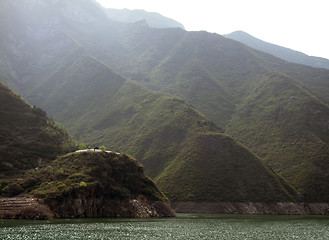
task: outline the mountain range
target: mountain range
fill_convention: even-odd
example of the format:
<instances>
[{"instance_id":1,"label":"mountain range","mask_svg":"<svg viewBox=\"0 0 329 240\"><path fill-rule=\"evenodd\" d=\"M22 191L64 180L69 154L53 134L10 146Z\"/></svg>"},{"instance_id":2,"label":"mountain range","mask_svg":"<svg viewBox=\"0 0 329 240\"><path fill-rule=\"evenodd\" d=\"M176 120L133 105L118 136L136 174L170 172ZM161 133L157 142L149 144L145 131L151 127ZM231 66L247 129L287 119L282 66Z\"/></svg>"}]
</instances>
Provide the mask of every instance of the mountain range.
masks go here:
<instances>
[{"instance_id":1,"label":"mountain range","mask_svg":"<svg viewBox=\"0 0 329 240\"><path fill-rule=\"evenodd\" d=\"M152 12L148 12L144 10L140 9L138 10L120 9L106 8L105 12L109 19L114 21L128 23L134 23L145 20L146 24L153 28L179 28L184 29L184 26L180 23L174 20L161 15L158 13Z\"/></svg>"},{"instance_id":2,"label":"mountain range","mask_svg":"<svg viewBox=\"0 0 329 240\"><path fill-rule=\"evenodd\" d=\"M318 68L324 68L329 69L329 60L324 58L318 57L309 56L301 52L297 51L270 43L260 40L245 32L241 31L236 31L229 34L223 35L226 37L240 42L248 46L261 51L265 52L289 62L306 65Z\"/></svg>"},{"instance_id":3,"label":"mountain range","mask_svg":"<svg viewBox=\"0 0 329 240\"><path fill-rule=\"evenodd\" d=\"M50 1L38 0L16 2L5 0L1 3L0 31L6 34L0 36L0 71L4 82L33 104L43 109L57 121L61 122L74 137L91 145L105 145L111 149L131 154L144 164L146 172L172 201L294 201L325 202L329 200L328 189L329 145L328 132L329 106L329 71L288 62L217 34L205 32L189 32L179 28L152 28L145 24L116 22L109 19L102 9L91 0Z\"/></svg>"}]
</instances>

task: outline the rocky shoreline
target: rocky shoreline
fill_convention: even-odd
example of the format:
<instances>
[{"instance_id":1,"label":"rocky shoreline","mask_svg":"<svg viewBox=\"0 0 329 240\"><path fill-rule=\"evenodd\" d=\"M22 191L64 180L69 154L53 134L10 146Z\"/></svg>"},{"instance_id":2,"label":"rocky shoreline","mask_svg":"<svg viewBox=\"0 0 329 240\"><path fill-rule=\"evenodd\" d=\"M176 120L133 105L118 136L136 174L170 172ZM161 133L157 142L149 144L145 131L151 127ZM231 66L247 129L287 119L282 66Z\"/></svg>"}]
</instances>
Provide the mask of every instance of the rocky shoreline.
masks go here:
<instances>
[{"instance_id":1,"label":"rocky shoreline","mask_svg":"<svg viewBox=\"0 0 329 240\"><path fill-rule=\"evenodd\" d=\"M41 199L29 197L13 197L11 198L0 198L0 219L29 219L42 220L51 218L55 217L53 213L45 203Z\"/></svg>"},{"instance_id":2,"label":"rocky shoreline","mask_svg":"<svg viewBox=\"0 0 329 240\"><path fill-rule=\"evenodd\" d=\"M156 217L174 217L175 214L171 207L169 202L163 201L152 201L147 199L142 195L132 199L125 199L121 200L117 199L109 199L102 197L94 198L84 194L74 196L61 199L49 199L45 201L56 217L72 218L83 217L83 218L90 217L135 217L139 218Z\"/></svg>"},{"instance_id":3,"label":"rocky shoreline","mask_svg":"<svg viewBox=\"0 0 329 240\"><path fill-rule=\"evenodd\" d=\"M173 202L172 205L173 209L178 213L193 213L226 214L249 214L272 215L329 215L329 203L297 203L291 202L275 203L253 202Z\"/></svg>"},{"instance_id":4,"label":"rocky shoreline","mask_svg":"<svg viewBox=\"0 0 329 240\"><path fill-rule=\"evenodd\" d=\"M117 200L97 199L87 199L83 197L79 198L61 200L59 201L55 199L45 201L41 199L30 197L14 197L12 198L0 198L0 219L32 219L39 220L53 218L75 218L84 217L82 218L91 217L136 217L140 218L153 217L174 217L175 214L171 207L169 202L159 201L149 201L142 197L139 197L135 199Z\"/></svg>"},{"instance_id":5,"label":"rocky shoreline","mask_svg":"<svg viewBox=\"0 0 329 240\"><path fill-rule=\"evenodd\" d=\"M103 217L136 217L140 218L153 217L174 217L175 213L218 214L248 214L271 215L329 215L329 203L296 203L292 202L274 203L248 202L174 202L172 203L160 201L150 201L141 196L135 199L117 200L95 199L87 199L83 197L79 198L65 199L65 201L49 200L45 203L43 199L28 197L0 198L0 219L37 219L35 220L54 218Z\"/></svg>"}]
</instances>

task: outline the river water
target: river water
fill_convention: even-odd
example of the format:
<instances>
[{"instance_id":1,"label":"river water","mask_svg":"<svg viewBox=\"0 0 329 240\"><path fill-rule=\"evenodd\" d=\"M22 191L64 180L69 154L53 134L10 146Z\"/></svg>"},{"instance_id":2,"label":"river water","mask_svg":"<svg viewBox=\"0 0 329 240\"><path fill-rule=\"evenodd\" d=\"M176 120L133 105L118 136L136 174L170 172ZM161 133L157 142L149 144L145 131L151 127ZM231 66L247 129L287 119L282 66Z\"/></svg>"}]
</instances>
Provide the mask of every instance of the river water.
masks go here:
<instances>
[{"instance_id":1,"label":"river water","mask_svg":"<svg viewBox=\"0 0 329 240\"><path fill-rule=\"evenodd\" d=\"M241 240L250 239L254 240L261 239L276 239L280 240L289 239L301 239L310 240L329 239L329 217L321 216L270 216L236 215L178 214L176 218L127 219L55 219L47 221L15 220L0 220L0 240L41 240L54 239L58 240L83 239L98 239L96 240L115 239L121 240L130 239L190 239L237 239Z\"/></svg>"}]
</instances>

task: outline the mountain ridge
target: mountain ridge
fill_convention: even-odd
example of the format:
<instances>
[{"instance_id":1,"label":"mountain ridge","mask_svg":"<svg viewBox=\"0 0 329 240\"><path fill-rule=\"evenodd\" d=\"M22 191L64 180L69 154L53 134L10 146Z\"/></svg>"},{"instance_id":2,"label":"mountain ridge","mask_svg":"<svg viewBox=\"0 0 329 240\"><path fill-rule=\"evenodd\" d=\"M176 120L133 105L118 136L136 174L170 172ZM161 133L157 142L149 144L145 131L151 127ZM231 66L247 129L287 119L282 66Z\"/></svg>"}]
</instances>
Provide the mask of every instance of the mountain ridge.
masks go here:
<instances>
[{"instance_id":1,"label":"mountain ridge","mask_svg":"<svg viewBox=\"0 0 329 240\"><path fill-rule=\"evenodd\" d=\"M166 17L158 13L154 12L148 12L144 10L140 9L136 9L132 10L128 9L122 9L106 8L104 10L109 19L113 20L114 21L128 23L134 23L138 22L142 20L145 20L147 24L151 27L156 28L180 28L185 29L183 25L175 20Z\"/></svg>"},{"instance_id":2,"label":"mountain ridge","mask_svg":"<svg viewBox=\"0 0 329 240\"><path fill-rule=\"evenodd\" d=\"M307 65L318 68L324 68L329 69L329 60L325 58L310 56L301 52L266 42L254 37L246 32L240 31L236 31L229 34L222 35L228 38L238 41L247 45L251 47L270 54L280 58L287 61L299 64Z\"/></svg>"},{"instance_id":3,"label":"mountain ridge","mask_svg":"<svg viewBox=\"0 0 329 240\"><path fill-rule=\"evenodd\" d=\"M13 19L8 26L2 26L3 31L11 33L11 39L22 41L22 46L9 39L7 35L1 36L1 49L7 59L0 67L20 87L20 93L29 101L45 109L56 119L64 123L65 127L78 138L90 144L105 144L108 148L126 152L133 155L145 165L146 173L159 181L168 195L184 200L192 199L182 189L181 196L176 191L169 171L162 175L161 173L165 168L175 170L186 183L188 178L181 167L186 165L195 172L200 160L220 168L227 160L227 166L232 166L229 160L221 156L221 152L210 149L204 155L198 144L207 149L205 142L220 149L225 144L228 158L260 163L252 152L265 159L277 173L284 173L285 166L299 161L293 157L291 163L275 160L285 158L288 152L290 156L309 149L307 145L308 140L325 147L328 139L321 135L322 143L317 142L321 132L326 132L326 105L329 101L328 88L329 71L290 63L216 34L204 32L188 32L181 29L156 29L140 24L130 24L118 23L106 20L100 24L79 24L67 18L68 24L62 25L62 30L42 38L32 38L34 32L44 29L43 25L34 26L32 33L24 35L19 31L14 31L17 20L12 15ZM317 159L320 163L313 168L312 162L305 162L298 178L291 177L287 185L293 182L297 190L309 196L314 195L310 187L306 185L318 171L318 166L322 165L326 170L328 154L318 158L325 150L314 146L309 159ZM279 148L275 145L267 144L267 155L262 155L263 148L258 143L269 143L272 136L283 136L283 140L289 139L292 131L296 146L292 146L285 140ZM321 110L321 117L313 120L317 124L315 129L304 112L302 101L308 113L313 106ZM287 189L275 173L269 180L280 196L291 199L280 190ZM248 151L233 140L226 140L222 128L253 151ZM43 56L47 61L40 72L31 61L41 64L39 56ZM264 200L269 198L258 177L256 184L264 194ZM243 185L232 172L231 180L238 188ZM194 200L202 199L201 190L194 189ZM245 192L241 190L234 199L246 200ZM268 120L265 127L257 121L257 115ZM262 169L263 174L248 172L253 176L263 176L264 172L269 173L267 165ZM229 149L239 148L240 155L229 154ZM316 137L304 138L303 132L316 133ZM198 170L199 176L203 176L205 171L215 170L206 168ZM296 106L295 117L291 115L290 106ZM327 197L323 193L315 200L324 201ZM324 189L328 186L320 175L322 179L318 179ZM29 19L18 23L24 26L29 26ZM250 200L258 197L250 191ZM18 47L19 57L12 57ZM311 172L308 176L301 176L303 171ZM18 78L14 77L15 73L8 66L15 68ZM295 125L299 128L306 131L296 131ZM258 141L252 141L253 137L259 137ZM248 129L254 129L255 134L251 133ZM243 138L250 135L250 141ZM207 188L211 193L211 184ZM249 118L243 119L243 114ZM263 114L260 109L266 110Z\"/></svg>"}]
</instances>

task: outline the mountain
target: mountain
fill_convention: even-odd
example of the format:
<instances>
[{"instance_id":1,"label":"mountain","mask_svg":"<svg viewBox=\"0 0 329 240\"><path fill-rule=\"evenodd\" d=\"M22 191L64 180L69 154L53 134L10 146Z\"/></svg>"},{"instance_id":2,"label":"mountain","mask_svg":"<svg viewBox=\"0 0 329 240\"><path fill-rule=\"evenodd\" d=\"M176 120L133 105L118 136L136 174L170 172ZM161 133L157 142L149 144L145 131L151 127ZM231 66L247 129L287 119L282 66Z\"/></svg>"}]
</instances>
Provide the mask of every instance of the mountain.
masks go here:
<instances>
[{"instance_id":1,"label":"mountain","mask_svg":"<svg viewBox=\"0 0 329 240\"><path fill-rule=\"evenodd\" d=\"M183 101L169 95L153 92L126 79L92 57L83 56L78 61L61 69L48 80L51 85L58 77L58 73L61 77L61 87L45 87L40 89L48 97L37 100L45 102L42 106L49 110L54 117L63 123L73 135L93 145L105 145L114 150L131 154L141 161L145 167L145 171L150 177L155 178L160 187L171 200L205 200L212 201L227 200L245 201L250 200L257 201L275 199L279 201L290 201L294 199L294 190L270 170L255 156L228 136L224 135L217 127L201 114ZM204 161L206 168L200 168L194 163L190 166L195 175L183 173L185 181L178 182L171 175L171 171L165 170L173 168L177 171L182 171L185 164L191 161ZM214 191L213 186L221 186L226 184L234 187L236 191L227 193ZM176 188L182 189L187 182L196 183L190 186L193 197L189 191L177 195ZM209 144L214 147L207 152L205 148L197 147L198 141L202 141L204 145ZM239 171L244 172L243 176L238 178L228 175L228 172ZM243 190L247 184L253 191ZM248 165L250 165L249 171L245 172ZM228 164L234 159L235 163ZM205 197L204 192L209 192ZM219 172L222 178L218 178ZM47 89L52 89L48 93ZM221 172L221 168L226 170Z\"/></svg>"},{"instance_id":2,"label":"mountain","mask_svg":"<svg viewBox=\"0 0 329 240\"><path fill-rule=\"evenodd\" d=\"M47 17L48 25L44 26L42 11L38 12L28 7L24 8L11 1L4 1L7 15L2 14L0 24L2 33L0 50L3 59L0 63L0 70L12 79L7 83L34 104L43 108L56 120L61 122L76 137L90 144L101 145L105 144L108 148L131 154L144 164L146 173L156 180L160 187L171 199L201 201L258 201L272 199L285 201L292 199L295 193L290 184L309 201L327 201L326 174L318 174L319 165L326 169L328 158L326 150L328 139L320 134L327 132L327 107L329 100L329 71L286 62L280 59L219 35L205 32L188 32L178 28L155 29L141 23L129 24L110 21L104 14L77 7L81 12L77 16L64 14L62 9L65 4L49 10ZM302 99L301 104L295 104L293 110L284 108L294 99ZM316 198L311 187L318 182L322 189ZM320 117L308 118L314 107L321 112ZM81 22L88 14L96 21ZM268 119L265 127L256 121L262 119ZM239 144L226 134L232 135L245 145ZM297 152L310 152L307 159ZM248 141L258 136L262 136L262 140ZM35 16L39 21L32 22L29 16ZM266 146L266 155L261 149L264 142ZM301 173L290 175L295 168ZM279 149L273 142L283 143ZM24 15L20 12L29 12L25 17L16 17ZM46 30L52 34L39 35ZM314 144L318 137L323 141ZM295 140L294 145L290 144L290 139ZM308 144L314 147L309 151ZM285 179L280 178L277 173L281 174ZM314 167L314 161L320 162ZM309 174L303 174L306 168ZM271 136L278 136L278 141ZM287 159L288 152L292 157Z\"/></svg>"},{"instance_id":3,"label":"mountain","mask_svg":"<svg viewBox=\"0 0 329 240\"><path fill-rule=\"evenodd\" d=\"M5 176L17 175L24 170L34 168L43 163L49 162L55 159L58 155L69 152L77 148L75 144L62 127L62 126L47 118L46 113L39 108L33 107L15 93L0 82L0 98L1 102L0 109L1 114L0 117L0 139L1 143L0 152L0 174L1 178Z\"/></svg>"},{"instance_id":4,"label":"mountain","mask_svg":"<svg viewBox=\"0 0 329 240\"><path fill-rule=\"evenodd\" d=\"M179 28L184 29L184 26L180 23L174 20L161 15L161 14L153 12L148 12L144 10L138 10L120 9L116 9L108 8L104 10L109 19L114 21L128 23L133 23L145 20L147 25L153 28Z\"/></svg>"},{"instance_id":5,"label":"mountain","mask_svg":"<svg viewBox=\"0 0 329 240\"><path fill-rule=\"evenodd\" d=\"M169 198L177 202L237 202L286 202L294 201L296 195L295 190L266 166L261 160L240 144L225 134L215 134L211 132L206 132L192 137L187 146L183 146L180 153L163 172L156 179L158 186L163 189Z\"/></svg>"},{"instance_id":6,"label":"mountain","mask_svg":"<svg viewBox=\"0 0 329 240\"><path fill-rule=\"evenodd\" d=\"M309 56L301 52L266 42L256 38L245 32L241 31L236 31L229 34L223 35L226 37L240 42L248 46L258 50L272 55L287 61L289 62L306 65L318 68L324 68L329 69L329 60L324 58L318 57Z\"/></svg>"},{"instance_id":7,"label":"mountain","mask_svg":"<svg viewBox=\"0 0 329 240\"><path fill-rule=\"evenodd\" d=\"M142 166L134 159L126 155L113 153L88 151L82 152L72 153L59 157L49 165L41 168L29 171L25 174L23 179L18 180L6 186L3 190L4 196L30 195L42 199L52 212L54 216L61 217L115 217L119 216L124 217L155 217L174 216L174 214L168 205L166 197L161 193L152 181L144 175Z\"/></svg>"},{"instance_id":8,"label":"mountain","mask_svg":"<svg viewBox=\"0 0 329 240\"><path fill-rule=\"evenodd\" d=\"M292 79L284 75L274 74L266 74L258 78L257 84L250 93L238 107L230 122L227 126L227 133L235 138L267 162L268 165L277 173L282 176L300 192L308 202L329 201L329 196L326 190L326 182L328 181L329 131L328 125L329 113L329 106L313 95L304 87Z\"/></svg>"},{"instance_id":9,"label":"mountain","mask_svg":"<svg viewBox=\"0 0 329 240\"><path fill-rule=\"evenodd\" d=\"M90 145L105 145L110 149L126 152L134 156L144 164L146 174L154 178L164 179L167 175L163 172L175 159L175 165L187 153L191 151L196 138L209 132L209 141L208 134L204 136L206 141L213 142L211 135L221 137L223 133L204 116L180 99L161 93L156 93L138 85L112 70L112 66L118 67L121 63L124 69L131 69L129 64L134 64L136 52L133 59L128 59L131 53L145 47L149 43L130 42L144 31L152 35L153 29L138 25L125 25L102 21L99 25L93 22L82 25L77 21L70 20L70 16L60 15L63 11L61 7L48 13L48 19L55 19L59 15L58 21L51 22L47 29L51 34L40 37L35 34L43 29L42 23L31 23L29 19L21 23L31 30L22 32L16 31L11 33L14 39L20 34L22 43L18 51L22 54L18 58L25 62L29 59L34 63L25 67L26 71L21 70L20 63L16 64L11 58L13 49L17 49L15 44L4 36L3 42L6 46L1 49L9 60L5 62L6 66L11 66L16 70L7 72L12 76L17 75L15 85L30 101L47 110L48 114L58 121L62 122L72 135ZM239 168L244 168L244 157L258 166L239 180L231 178L231 185L238 189L234 194L234 200L260 200L259 196L264 196L264 200L271 199L289 201L293 198L289 186L282 181L246 149L243 156L230 156L242 162ZM218 168L222 166L221 157L212 159L216 162L212 169L213 173L206 179L197 177L194 181L205 182L213 182ZM249 184L255 189L259 189L259 194L244 192L241 188L241 182L248 182L247 177L253 175L255 180ZM172 42L177 40L171 35L166 36L167 31L163 29L154 29L158 34L149 40L162 42L164 36ZM16 25L15 21L9 21L8 25L3 25L5 31L10 31ZM167 194L174 195L174 190L168 185L163 185L163 191ZM202 193L195 189L194 200L203 199ZM197 175L208 176L204 169L196 169ZM177 35L186 34L182 29L172 29ZM8 3L8 9L20 9L12 3ZM231 138L227 137L238 148L245 149L236 143ZM189 195L185 194L178 199L190 199ZM211 185L203 186L206 191L211 191ZM202 149L198 149L196 156L202 156ZM83 9L78 7L81 11L78 16L85 16ZM265 190L265 185L274 190L270 192ZM122 35L128 35L126 41L122 41ZM160 54L166 54L167 49L163 48ZM220 196L214 196L211 200L219 200ZM230 196L221 197L221 199L230 199ZM7 17L16 19L15 14ZM267 176L266 182L261 176ZM29 13L38 16L33 11ZM145 64L146 69L150 66ZM112 34L103 34L107 32Z\"/></svg>"}]
</instances>

